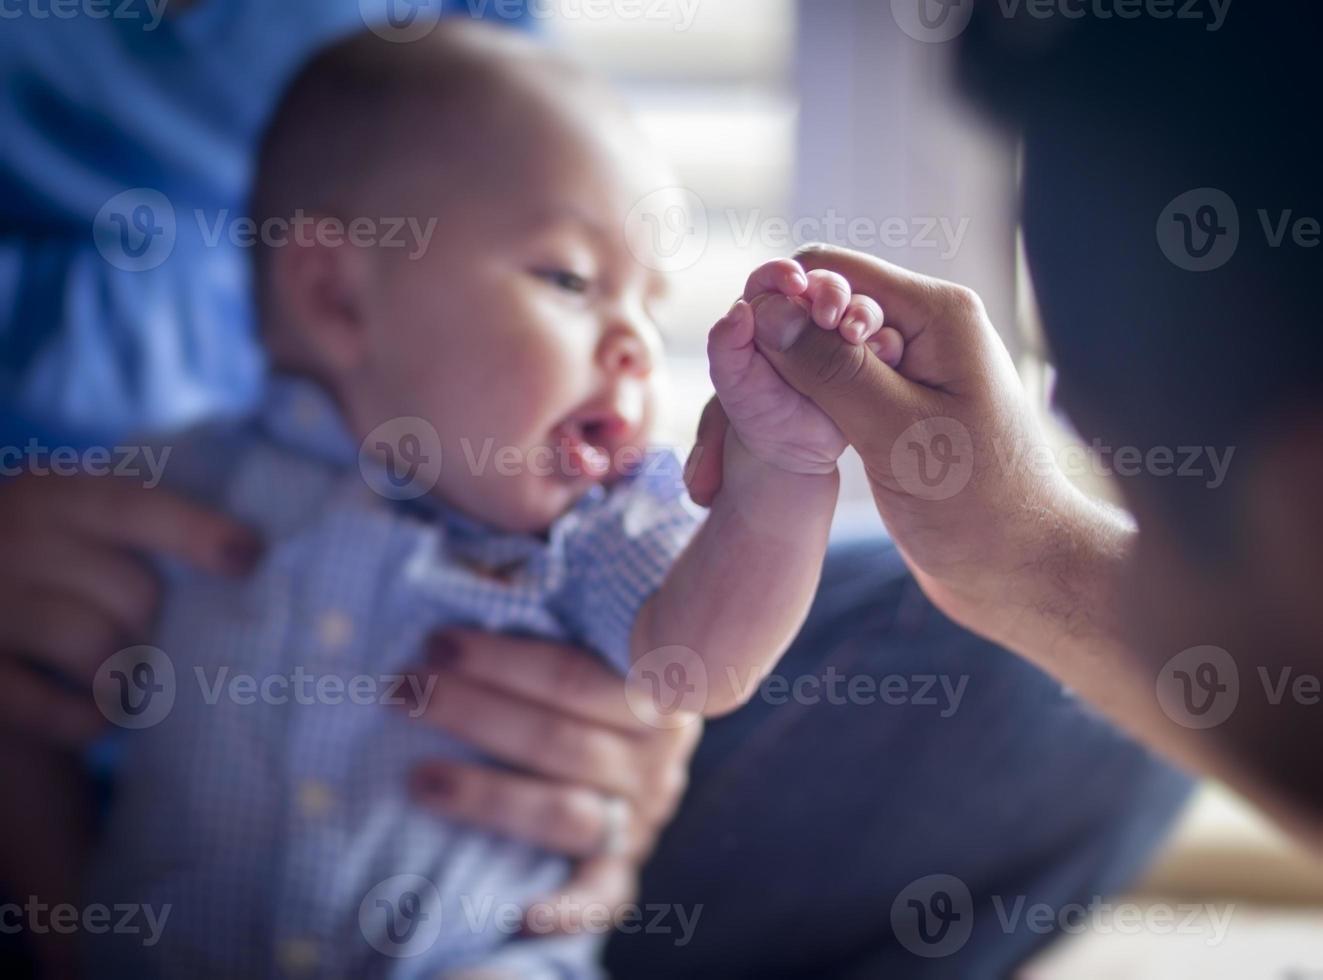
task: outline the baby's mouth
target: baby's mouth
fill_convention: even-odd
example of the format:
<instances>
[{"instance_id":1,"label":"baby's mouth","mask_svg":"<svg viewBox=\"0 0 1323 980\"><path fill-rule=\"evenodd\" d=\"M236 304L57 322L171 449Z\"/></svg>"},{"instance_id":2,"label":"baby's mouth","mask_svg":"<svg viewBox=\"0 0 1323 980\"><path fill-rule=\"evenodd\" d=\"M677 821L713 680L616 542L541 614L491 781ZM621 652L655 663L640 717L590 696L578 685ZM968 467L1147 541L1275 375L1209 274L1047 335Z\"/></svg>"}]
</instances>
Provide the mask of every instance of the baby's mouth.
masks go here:
<instances>
[{"instance_id":1,"label":"baby's mouth","mask_svg":"<svg viewBox=\"0 0 1323 980\"><path fill-rule=\"evenodd\" d=\"M612 470L614 450L626 442L634 426L614 411L570 416L552 430L553 441L557 448L563 477L572 480L583 478L600 481L608 477Z\"/></svg>"},{"instance_id":2,"label":"baby's mouth","mask_svg":"<svg viewBox=\"0 0 1323 980\"><path fill-rule=\"evenodd\" d=\"M553 435L558 451L561 474L566 479L574 480L585 477L597 481L605 478L611 467L611 457L602 433L602 425L597 422L571 418L564 421L553 430Z\"/></svg>"}]
</instances>

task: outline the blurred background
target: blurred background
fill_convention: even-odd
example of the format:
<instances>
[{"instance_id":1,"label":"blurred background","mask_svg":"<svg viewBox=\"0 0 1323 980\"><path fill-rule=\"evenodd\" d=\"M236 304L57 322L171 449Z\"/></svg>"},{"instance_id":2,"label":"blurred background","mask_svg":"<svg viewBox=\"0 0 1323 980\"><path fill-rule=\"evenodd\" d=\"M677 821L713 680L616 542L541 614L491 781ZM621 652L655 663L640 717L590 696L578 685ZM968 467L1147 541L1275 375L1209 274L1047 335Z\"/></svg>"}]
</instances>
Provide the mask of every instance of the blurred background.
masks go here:
<instances>
[{"instance_id":1,"label":"blurred background","mask_svg":"<svg viewBox=\"0 0 1323 980\"><path fill-rule=\"evenodd\" d=\"M956 92L950 73L951 44L921 43L898 29L888 4L870 0L725 0L697 4L687 25L679 4L665 4L657 17L558 16L545 24L556 41L612 78L628 98L646 132L673 162L701 215L681 232L688 239L676 248L677 300L667 327L675 394L667 435L686 447L709 388L703 351L706 329L729 307L753 266L812 241L831 241L970 286L980 293L1061 446L1073 438L1048 409L1051 369L1036 323L1031 283L1023 266L1016 223L1017 153L1016 144L971 115ZM1089 928L1056 944L1023 974L1036 980L1076 980L1081 977L1224 978L1323 976L1323 868L1220 785L1202 786L1162 856L1136 894L1116 899L1150 909L1205 902L1231 914L1221 939L1209 922L1187 935L1177 930ZM856 463L848 467L841 521L866 521L873 513ZM1107 484L1086 473L1076 475L1094 493L1109 495Z\"/></svg>"},{"instance_id":2,"label":"blurred background","mask_svg":"<svg viewBox=\"0 0 1323 980\"><path fill-rule=\"evenodd\" d=\"M810 242L827 241L879 255L893 262L970 286L981 295L1062 447L1073 438L1048 410L1052 367L1037 330L1031 283L1022 263L1016 219L1018 152L1015 142L977 119L956 94L950 71L951 44L923 42L901 30L885 0L644 0L598 4L580 0L536 0L536 26L557 44L610 77L631 104L645 132L674 164L693 211L681 224L667 229L676 300L667 317L673 409L661 437L684 452L692 439L699 411L710 393L703 347L708 327L729 307L753 267ZM1229 915L1225 931L1085 928L1050 947L1023 975L1044 980L1110 977L1291 979L1323 976L1323 869L1226 791L1211 784L1202 788L1149 876L1126 901L1148 910L1204 902ZM877 523L856 461L847 462L841 523ZM0 1L0 56L11 24L5 11L19 7ZM1106 496L1110 488L1086 474L1079 475L1091 491ZM224 0L211 0L206 16L222 17ZM92 213L108 196L88 190ZM37 347L16 333L0 340ZM272 19L294 17L271 4ZM114 291L98 286L97 301ZM59 52L42 51L56 65Z\"/></svg>"}]
</instances>

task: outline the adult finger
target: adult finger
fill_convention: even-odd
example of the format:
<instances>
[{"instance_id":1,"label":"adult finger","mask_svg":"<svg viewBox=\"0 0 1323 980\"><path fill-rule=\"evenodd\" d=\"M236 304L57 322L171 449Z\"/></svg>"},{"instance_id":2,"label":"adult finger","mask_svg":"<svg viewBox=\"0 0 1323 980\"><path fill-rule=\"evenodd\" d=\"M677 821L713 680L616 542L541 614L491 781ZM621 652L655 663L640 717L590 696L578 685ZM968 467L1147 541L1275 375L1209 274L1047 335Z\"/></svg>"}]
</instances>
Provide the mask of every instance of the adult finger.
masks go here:
<instances>
[{"instance_id":1,"label":"adult finger","mask_svg":"<svg viewBox=\"0 0 1323 980\"><path fill-rule=\"evenodd\" d=\"M86 478L69 480L53 494L52 506L59 506L71 526L105 542L142 551L162 553L184 561L200 569L226 575L241 575L251 571L261 556L261 541L254 531L225 515L194 503L173 492L160 487L148 488L114 479Z\"/></svg>"},{"instance_id":2,"label":"adult finger","mask_svg":"<svg viewBox=\"0 0 1323 980\"><path fill-rule=\"evenodd\" d=\"M27 531L22 535L25 540L14 543L14 552L23 556L21 569L5 569L0 575L5 580L0 589L37 590L61 592L87 603L112 619L126 635L143 636L150 628L159 596L159 584L144 562L125 550L105 545L88 538L63 532L43 534Z\"/></svg>"},{"instance_id":3,"label":"adult finger","mask_svg":"<svg viewBox=\"0 0 1323 980\"><path fill-rule=\"evenodd\" d=\"M455 627L430 636L425 653L428 666L482 684L486 689L512 695L536 705L565 713L583 721L603 725L625 732L637 732L646 726L625 699L625 680L593 655L579 648L553 642Z\"/></svg>"},{"instance_id":4,"label":"adult finger","mask_svg":"<svg viewBox=\"0 0 1323 980\"><path fill-rule=\"evenodd\" d=\"M612 808L631 806L623 797L611 797L575 784L555 782L514 772L444 760L424 763L414 771L410 786L418 803L438 814L577 859L599 856L608 844L616 818ZM650 825L627 812L622 828L621 854L638 856L651 847L654 831Z\"/></svg>"},{"instance_id":5,"label":"adult finger","mask_svg":"<svg viewBox=\"0 0 1323 980\"><path fill-rule=\"evenodd\" d=\"M23 609L15 612L9 593L5 595L4 614L0 616L0 650L16 651L76 682L90 685L98 669L108 656L124 645L128 638L112 619L91 605L69 596L49 591L36 591L18 597Z\"/></svg>"},{"instance_id":6,"label":"adult finger","mask_svg":"<svg viewBox=\"0 0 1323 980\"><path fill-rule=\"evenodd\" d=\"M785 324L768 318L759 318L758 347L785 381L824 410L868 463L874 461L878 454L889 453L894 437L912 418L925 414L936 401L933 393L901 376L864 345L849 343L836 332L813 328L806 320L795 320L787 330Z\"/></svg>"},{"instance_id":7,"label":"adult finger","mask_svg":"<svg viewBox=\"0 0 1323 980\"><path fill-rule=\"evenodd\" d=\"M12 658L0 658L0 717L5 727L71 748L82 748L104 730L106 722L86 692L71 691Z\"/></svg>"},{"instance_id":8,"label":"adult finger","mask_svg":"<svg viewBox=\"0 0 1323 980\"><path fill-rule=\"evenodd\" d=\"M428 697L414 708L419 714L415 722L430 723L497 760L542 775L632 799L644 792L637 741L617 730L584 721L561 710L496 691L455 673L441 672L433 675L437 681Z\"/></svg>"},{"instance_id":9,"label":"adult finger","mask_svg":"<svg viewBox=\"0 0 1323 980\"><path fill-rule=\"evenodd\" d=\"M561 891L548 895L529 904L525 913L525 933L529 935L546 935L560 933L606 932L611 930L638 895L637 866L627 858L602 857L581 862Z\"/></svg>"}]
</instances>

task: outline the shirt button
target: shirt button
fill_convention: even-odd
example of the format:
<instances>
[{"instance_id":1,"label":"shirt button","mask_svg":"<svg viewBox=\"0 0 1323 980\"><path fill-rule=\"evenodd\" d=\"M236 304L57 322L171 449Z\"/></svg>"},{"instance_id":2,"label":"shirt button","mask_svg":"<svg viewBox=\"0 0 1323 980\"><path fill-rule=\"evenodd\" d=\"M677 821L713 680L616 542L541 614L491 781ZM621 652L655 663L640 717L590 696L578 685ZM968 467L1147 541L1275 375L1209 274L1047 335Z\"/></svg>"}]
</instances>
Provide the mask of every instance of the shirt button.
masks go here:
<instances>
[{"instance_id":1,"label":"shirt button","mask_svg":"<svg viewBox=\"0 0 1323 980\"><path fill-rule=\"evenodd\" d=\"M335 802L334 795L330 789L325 783L315 780L306 780L300 784L298 791L298 801L300 809L304 816L308 818L318 818L327 814L332 808Z\"/></svg>"},{"instance_id":2,"label":"shirt button","mask_svg":"<svg viewBox=\"0 0 1323 980\"><path fill-rule=\"evenodd\" d=\"M320 959L318 946L314 941L305 939L293 939L282 942L278 948L277 955L280 967L285 974L291 976L308 976L316 970Z\"/></svg>"},{"instance_id":3,"label":"shirt button","mask_svg":"<svg viewBox=\"0 0 1323 980\"><path fill-rule=\"evenodd\" d=\"M331 610L322 614L317 623L317 633L321 645L327 652L340 652L350 641L353 634L353 623L349 616L338 610Z\"/></svg>"}]
</instances>

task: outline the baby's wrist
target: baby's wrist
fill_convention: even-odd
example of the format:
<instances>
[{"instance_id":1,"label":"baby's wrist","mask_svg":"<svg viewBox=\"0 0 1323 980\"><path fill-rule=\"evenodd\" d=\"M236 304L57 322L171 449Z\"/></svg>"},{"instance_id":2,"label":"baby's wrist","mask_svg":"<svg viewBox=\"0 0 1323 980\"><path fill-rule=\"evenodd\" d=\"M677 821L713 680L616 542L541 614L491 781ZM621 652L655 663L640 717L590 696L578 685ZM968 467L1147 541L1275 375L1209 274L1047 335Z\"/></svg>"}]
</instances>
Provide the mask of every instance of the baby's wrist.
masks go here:
<instances>
[{"instance_id":1,"label":"baby's wrist","mask_svg":"<svg viewBox=\"0 0 1323 980\"><path fill-rule=\"evenodd\" d=\"M736 491L756 489L763 492L773 486L812 488L836 487L839 482L839 472L835 460L808 458L802 460L786 457L782 453L771 456L755 452L741 438L732 426L725 440L723 487Z\"/></svg>"}]
</instances>

